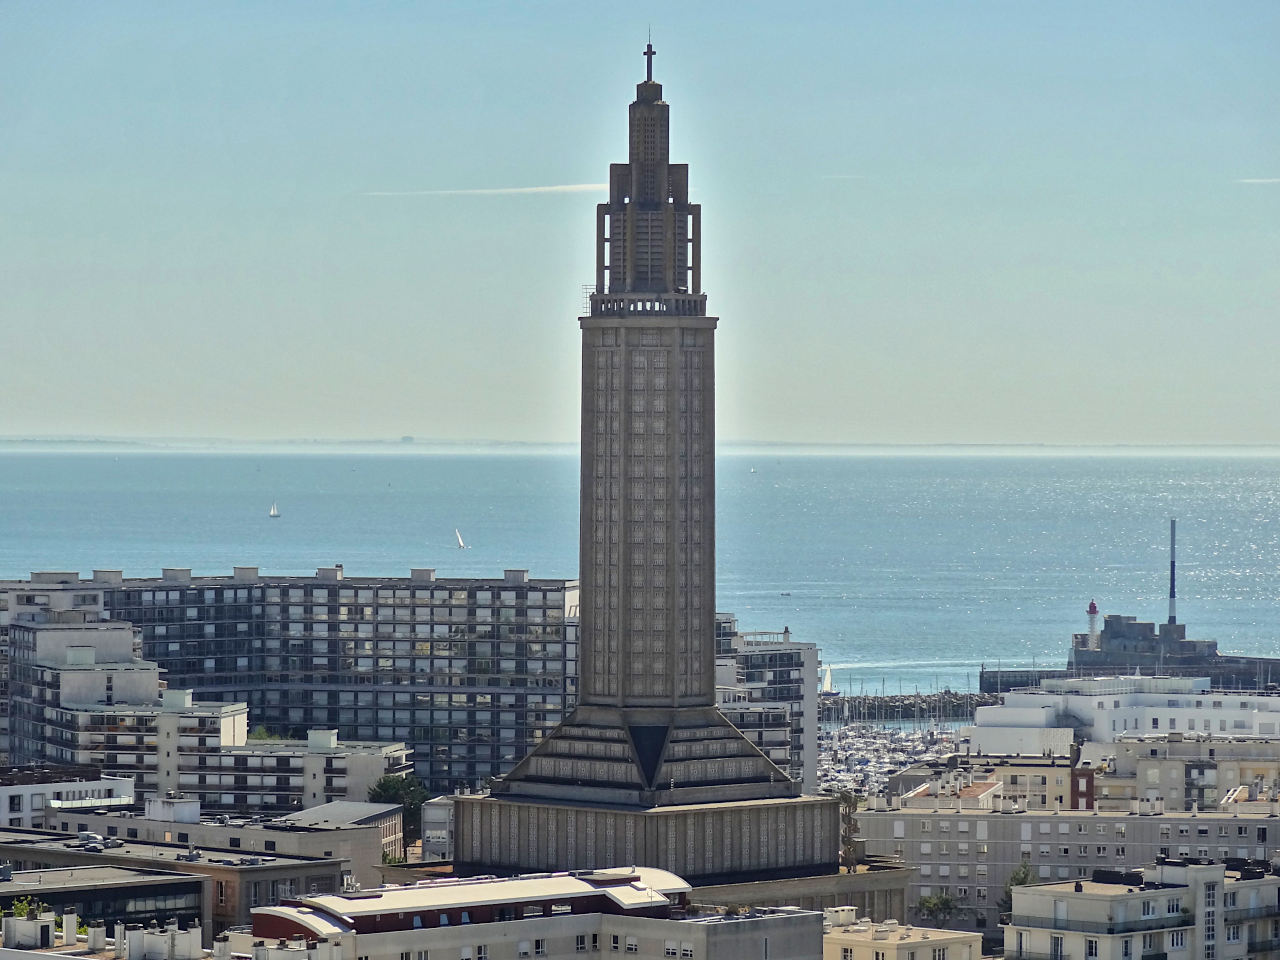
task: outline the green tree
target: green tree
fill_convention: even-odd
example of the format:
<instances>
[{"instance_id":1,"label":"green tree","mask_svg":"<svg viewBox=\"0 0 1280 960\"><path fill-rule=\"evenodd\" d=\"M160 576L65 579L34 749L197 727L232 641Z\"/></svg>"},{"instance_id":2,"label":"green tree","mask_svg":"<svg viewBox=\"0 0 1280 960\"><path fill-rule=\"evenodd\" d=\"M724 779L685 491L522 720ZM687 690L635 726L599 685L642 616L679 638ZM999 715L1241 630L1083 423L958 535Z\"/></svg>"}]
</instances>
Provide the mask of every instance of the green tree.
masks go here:
<instances>
[{"instance_id":1,"label":"green tree","mask_svg":"<svg viewBox=\"0 0 1280 960\"><path fill-rule=\"evenodd\" d=\"M1009 913L1012 909L1012 891L1014 887L1029 884L1032 879L1032 873L1030 865L1027 861L1022 861L1011 873L1002 895L997 902L997 908L999 913Z\"/></svg>"},{"instance_id":2,"label":"green tree","mask_svg":"<svg viewBox=\"0 0 1280 960\"><path fill-rule=\"evenodd\" d=\"M246 735L249 740L269 740L273 738L264 725L260 724Z\"/></svg>"},{"instance_id":3,"label":"green tree","mask_svg":"<svg viewBox=\"0 0 1280 960\"><path fill-rule=\"evenodd\" d=\"M953 897L945 892L934 895L921 897L917 904L917 912L921 917L937 927L945 927L956 911L958 905Z\"/></svg>"},{"instance_id":4,"label":"green tree","mask_svg":"<svg viewBox=\"0 0 1280 960\"><path fill-rule=\"evenodd\" d=\"M403 832L406 842L417 841L421 836L421 806L430 797L422 783L414 776L400 777L393 775L388 775L381 778L371 787L368 798L370 802L394 804L401 804L403 808Z\"/></svg>"}]
</instances>

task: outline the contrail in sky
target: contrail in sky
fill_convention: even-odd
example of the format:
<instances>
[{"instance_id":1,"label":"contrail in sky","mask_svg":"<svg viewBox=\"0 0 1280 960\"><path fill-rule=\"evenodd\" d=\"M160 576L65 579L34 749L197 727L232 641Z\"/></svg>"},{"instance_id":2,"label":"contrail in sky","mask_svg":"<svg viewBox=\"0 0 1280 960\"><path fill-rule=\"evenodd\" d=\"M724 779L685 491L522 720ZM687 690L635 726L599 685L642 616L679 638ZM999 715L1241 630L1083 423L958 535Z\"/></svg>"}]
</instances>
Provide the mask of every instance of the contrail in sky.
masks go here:
<instances>
[{"instance_id":1,"label":"contrail in sky","mask_svg":"<svg viewBox=\"0 0 1280 960\"><path fill-rule=\"evenodd\" d=\"M374 191L361 194L365 196L388 197L479 195L500 195L592 192L607 190L609 184L599 183L581 183L579 184L567 184L520 187L432 190L412 191Z\"/></svg>"},{"instance_id":2,"label":"contrail in sky","mask_svg":"<svg viewBox=\"0 0 1280 960\"><path fill-rule=\"evenodd\" d=\"M1256 178L1254 179L1240 179L1236 180L1237 183L1246 184L1280 184L1280 178Z\"/></svg>"}]
</instances>

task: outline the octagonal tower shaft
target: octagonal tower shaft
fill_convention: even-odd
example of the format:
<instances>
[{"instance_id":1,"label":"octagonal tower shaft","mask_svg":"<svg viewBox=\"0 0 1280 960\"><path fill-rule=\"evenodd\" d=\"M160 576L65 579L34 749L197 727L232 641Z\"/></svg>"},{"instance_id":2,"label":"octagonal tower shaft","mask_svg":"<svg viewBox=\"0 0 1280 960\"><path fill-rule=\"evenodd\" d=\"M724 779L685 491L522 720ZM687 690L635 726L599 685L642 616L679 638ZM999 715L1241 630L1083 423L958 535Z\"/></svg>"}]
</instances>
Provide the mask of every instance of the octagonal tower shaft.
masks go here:
<instances>
[{"instance_id":1,"label":"octagonal tower shaft","mask_svg":"<svg viewBox=\"0 0 1280 960\"><path fill-rule=\"evenodd\" d=\"M597 285L589 316L583 317L580 552L581 614L579 700L584 704L621 707L709 706L715 703L714 358L715 317L707 317L699 276L699 207L688 202L688 165L669 163L669 109L658 83L646 79L629 108L629 163L610 165L610 200L597 211Z\"/></svg>"}]
</instances>

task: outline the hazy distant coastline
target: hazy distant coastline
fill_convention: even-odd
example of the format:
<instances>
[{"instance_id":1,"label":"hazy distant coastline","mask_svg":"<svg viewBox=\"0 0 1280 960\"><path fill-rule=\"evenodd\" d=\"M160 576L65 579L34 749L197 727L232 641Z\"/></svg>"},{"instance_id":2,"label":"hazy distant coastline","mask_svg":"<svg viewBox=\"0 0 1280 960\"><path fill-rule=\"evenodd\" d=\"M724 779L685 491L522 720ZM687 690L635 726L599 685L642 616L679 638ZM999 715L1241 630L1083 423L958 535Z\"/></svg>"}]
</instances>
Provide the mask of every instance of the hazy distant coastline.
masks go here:
<instances>
[{"instance_id":1,"label":"hazy distant coastline","mask_svg":"<svg viewBox=\"0 0 1280 960\"><path fill-rule=\"evenodd\" d=\"M577 455L576 443L497 440L460 440L407 437L379 439L323 438L240 439L213 437L204 438L59 436L0 436L0 453L168 453L400 455ZM782 441L727 441L718 444L719 455L744 456L1055 456L1280 457L1280 445L1212 445L1140 444L1082 445L1039 443L906 443L826 444Z\"/></svg>"}]
</instances>

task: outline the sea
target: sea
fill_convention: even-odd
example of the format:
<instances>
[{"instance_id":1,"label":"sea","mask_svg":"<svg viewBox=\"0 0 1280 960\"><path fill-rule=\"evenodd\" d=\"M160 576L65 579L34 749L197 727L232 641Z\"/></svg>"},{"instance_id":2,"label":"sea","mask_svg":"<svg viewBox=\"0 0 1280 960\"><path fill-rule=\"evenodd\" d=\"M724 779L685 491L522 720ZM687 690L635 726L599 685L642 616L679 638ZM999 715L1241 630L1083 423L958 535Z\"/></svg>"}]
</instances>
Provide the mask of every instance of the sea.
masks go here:
<instances>
[{"instance_id":1,"label":"sea","mask_svg":"<svg viewBox=\"0 0 1280 960\"><path fill-rule=\"evenodd\" d=\"M764 447L729 451L717 458L717 609L734 613L742 631L790 631L792 639L816 643L837 687L852 694L976 689L980 667L1063 667L1071 635L1087 627L1085 608L1095 598L1102 611L1158 621L1167 618L1169 519L1178 520L1178 614L1192 638L1216 640L1224 652L1280 654L1280 452L1027 449L837 448L814 452ZM434 567L441 576L494 576L509 568L527 569L533 577L576 577L578 460L570 448L417 449L413 443L376 448L115 449L91 444L64 449L0 448L0 578L24 578L36 570L122 569L126 576L155 576L162 567L188 567L198 574L229 574L234 565L258 566L265 574L302 574L341 562L349 575L406 575L411 567Z\"/></svg>"}]
</instances>

